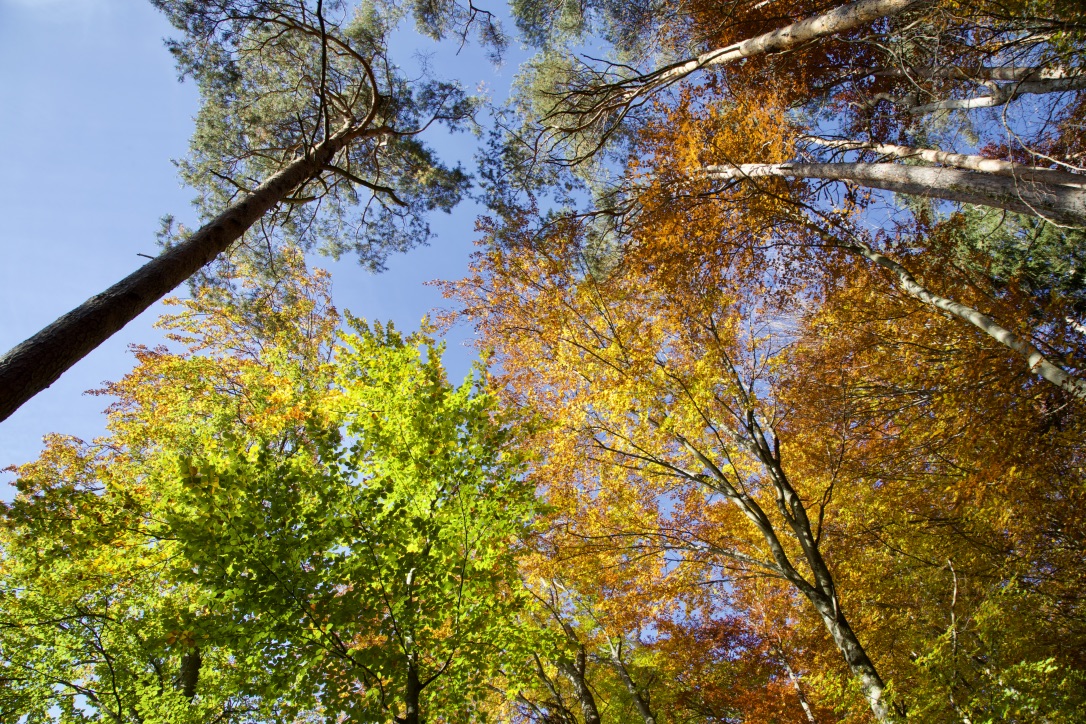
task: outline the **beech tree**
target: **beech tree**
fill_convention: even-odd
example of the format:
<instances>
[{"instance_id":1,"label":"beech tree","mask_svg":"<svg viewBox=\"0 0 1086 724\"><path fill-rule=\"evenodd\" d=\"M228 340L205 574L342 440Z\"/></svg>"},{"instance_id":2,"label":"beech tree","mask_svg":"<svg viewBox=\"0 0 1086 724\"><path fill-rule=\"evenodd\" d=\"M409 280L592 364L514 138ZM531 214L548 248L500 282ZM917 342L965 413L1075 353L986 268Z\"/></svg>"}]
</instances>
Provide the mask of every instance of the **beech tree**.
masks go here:
<instances>
[{"instance_id":1,"label":"beech tree","mask_svg":"<svg viewBox=\"0 0 1086 724\"><path fill-rule=\"evenodd\" d=\"M615 266L600 266L583 228L556 222L542 239L526 214L519 234L504 225L477 259L475 277L451 286L494 354L507 403L534 420L532 472L556 518L551 567L567 584L573 562L587 572L567 588L587 600L594 617L629 595L634 621L649 618L648 591L669 591L660 598L681 601L684 591L719 588L744 625L761 633L739 659L763 647L789 691L796 721L831 710L861 719L856 695L875 719L1008 716L1073 721L1084 702L1074 692L1084 669L1073 645L1084 631L1064 615L1081 605L1063 582L1079 578L1080 524L1070 522L1081 442L1079 417L1056 388L1024 379L1023 371L1001 359L1000 345L942 317L933 322L915 297L883 290L878 268L851 264L847 255L826 253L832 268L819 292L807 286L801 313L787 294L752 282L774 274L757 248L731 249L720 241L720 207L706 206L704 219L678 207L673 225L645 226ZM994 628L994 612L1013 610L1023 628ZM590 640L587 626L575 625L578 646ZM1051 603L1026 611L1017 607L1043 599ZM644 561L668 558L657 570Z\"/></svg>"},{"instance_id":2,"label":"beech tree","mask_svg":"<svg viewBox=\"0 0 1086 724\"><path fill-rule=\"evenodd\" d=\"M741 223L769 234L776 224L814 227L778 235L785 246L804 236L812 246L833 246L850 251L858 263L879 265L891 273L894 284L1004 345L1040 376L1076 397L1086 396L1076 353L1063 344L1051 350L1041 338L1062 337L1079 322L1067 313L1035 324L988 314L912 271L909 255L885 247L869 232L884 214L900 217L875 190L890 191L915 213L913 222L896 221L888 237L912 222L919 240L933 221L980 206L1037 217L1061 228L1086 224L1086 193L1079 163L1082 129L1075 117L1080 107L1082 26L1078 9L1049 3L1003 5L979 3L960 13L956 3L853 3L832 8L789 5L787 24L763 3L694 4L686 4L651 48L615 41L609 60L575 59L566 35L550 34L566 53L548 49L530 66L503 139L495 144L489 176L495 212L513 217L550 193L568 213L594 219L597 235L617 258L650 207L726 200L749 211ZM754 112L773 129L753 129L738 118ZM759 182L770 176L801 181L790 185ZM975 150L951 150L972 134ZM986 108L1001 108L999 118L978 116ZM776 207L781 198L790 200L795 213ZM614 24L603 3L596 12ZM517 185L519 167L531 172ZM874 221L865 222L862 212L870 207ZM1040 100L1019 110L1027 96Z\"/></svg>"},{"instance_id":3,"label":"beech tree","mask_svg":"<svg viewBox=\"0 0 1086 724\"><path fill-rule=\"evenodd\" d=\"M296 252L274 287L254 279L206 290L166 324L190 345L185 354L142 349L137 370L109 390L120 398L110 412L110 435L90 444L57 435L39 460L19 468L19 496L3 510L0 577L0 709L6 718L49 721L58 710L66 721L420 721L471 716L518 636L512 624L523 599L516 588L515 544L534 515L533 495L523 481L493 400L472 378L455 388L445 378L439 346L355 320L353 334L336 339L337 314L327 303L327 277L307 275Z\"/></svg>"},{"instance_id":4,"label":"beech tree","mask_svg":"<svg viewBox=\"0 0 1086 724\"><path fill-rule=\"evenodd\" d=\"M454 3L394 3L354 7L342 0L220 0L209 2L154 0L182 35L169 43L182 75L196 80L203 98L189 160L181 167L186 180L200 191L205 223L192 233L183 232L154 260L65 315L0 358L0 420L10 414L129 321L243 239L248 253L274 256L275 239L284 238L307 249L320 243L328 254L357 253L361 262L377 270L387 254L426 241L426 213L453 207L468 183L466 173L442 165L417 137L434 122L458 127L470 117L474 104L456 85L437 81L408 83L389 57L388 39L404 14L414 13L420 30L434 38L467 33L477 26L488 43L501 43L489 17Z\"/></svg>"}]
</instances>

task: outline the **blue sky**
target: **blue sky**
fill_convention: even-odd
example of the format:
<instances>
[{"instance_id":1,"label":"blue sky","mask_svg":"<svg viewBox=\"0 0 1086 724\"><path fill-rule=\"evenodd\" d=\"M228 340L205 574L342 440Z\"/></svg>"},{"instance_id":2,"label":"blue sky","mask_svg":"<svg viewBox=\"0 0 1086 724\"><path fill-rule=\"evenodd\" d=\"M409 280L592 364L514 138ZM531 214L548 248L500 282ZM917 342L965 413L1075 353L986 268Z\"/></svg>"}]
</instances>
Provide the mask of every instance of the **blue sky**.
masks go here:
<instances>
[{"instance_id":1,"label":"blue sky","mask_svg":"<svg viewBox=\"0 0 1086 724\"><path fill-rule=\"evenodd\" d=\"M0 351L6 351L59 316L137 268L144 260L138 254L154 254L159 217L168 213L191 226L195 219L190 190L182 187L171 161L185 154L198 99L192 82L181 84L162 40L173 30L145 0L0 0L0 174ZM434 215L431 245L391 259L386 274L370 275L348 258L335 262L321 257L310 261L332 271L334 303L368 319L391 320L404 329L414 329L424 314L444 303L436 289L424 285L428 280L463 276L471 252L478 206L463 204L450 216ZM122 377L132 366L129 344L156 344L162 337L151 325L163 309L156 304L0 425L0 467L33 459L41 449L41 436L54 431L90 439L102 432L107 398L84 395L85 391ZM440 47L404 31L405 48L398 59L409 68L415 52L433 53L432 66L472 88L483 81L499 101L504 97L522 54L513 48L504 67L495 70L475 48ZM428 139L447 160L471 166L476 140L466 133L450 136L438 131ZM474 355L464 346L469 330L451 333L447 361L453 378L464 376ZM10 499L10 473L0 476L0 498Z\"/></svg>"}]
</instances>

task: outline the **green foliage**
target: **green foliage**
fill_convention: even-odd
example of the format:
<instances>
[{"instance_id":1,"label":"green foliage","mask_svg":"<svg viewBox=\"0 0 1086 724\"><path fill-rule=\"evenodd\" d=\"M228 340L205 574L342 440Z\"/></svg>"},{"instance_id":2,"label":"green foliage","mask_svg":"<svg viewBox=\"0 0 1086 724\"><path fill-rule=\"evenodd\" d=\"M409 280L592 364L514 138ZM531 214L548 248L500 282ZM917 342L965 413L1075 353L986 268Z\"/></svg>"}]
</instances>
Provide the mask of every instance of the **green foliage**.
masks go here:
<instances>
[{"instance_id":1,"label":"green foliage","mask_svg":"<svg viewBox=\"0 0 1086 724\"><path fill-rule=\"evenodd\" d=\"M352 332L335 341L320 302L328 281L307 276L297 264L278 289L253 294L232 286L213 288L169 320L196 355L147 354L129 378L111 389L123 397L112 413L112 435L90 445L55 437L41 459L20 469L19 495L3 516L0 586L0 711L6 720L151 722L384 721L420 710L427 717L448 721L475 720L509 649L526 645L514 621L522 600L516 570L519 540L535 515L534 494L508 447L510 430L475 377L454 388L445 377L440 346L430 338L351 320Z\"/></svg>"},{"instance_id":2,"label":"green foliage","mask_svg":"<svg viewBox=\"0 0 1086 724\"><path fill-rule=\"evenodd\" d=\"M1004 284L1016 282L1033 294L1044 299L1066 298L1078 313L1086 311L1086 231L1074 228L1064 228L1035 217L1002 213L996 210L971 207L961 212L954 237L959 255L964 263L975 268L979 266L978 259L986 263L986 271L996 282Z\"/></svg>"}]
</instances>

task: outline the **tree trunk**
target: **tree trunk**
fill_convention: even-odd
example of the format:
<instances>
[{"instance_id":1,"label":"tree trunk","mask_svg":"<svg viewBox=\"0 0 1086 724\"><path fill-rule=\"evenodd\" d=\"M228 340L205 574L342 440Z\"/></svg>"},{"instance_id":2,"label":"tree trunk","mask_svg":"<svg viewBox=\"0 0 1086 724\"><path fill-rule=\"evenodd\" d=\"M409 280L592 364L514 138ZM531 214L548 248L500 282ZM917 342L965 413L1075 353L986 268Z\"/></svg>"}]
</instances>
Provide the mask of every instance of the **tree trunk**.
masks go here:
<instances>
[{"instance_id":1,"label":"tree trunk","mask_svg":"<svg viewBox=\"0 0 1086 724\"><path fill-rule=\"evenodd\" d=\"M644 724L657 724L656 718L652 713L648 704L642 696L640 691L633 680L628 671L618 652L612 651L612 663L631 696L638 711L642 718Z\"/></svg>"},{"instance_id":2,"label":"tree trunk","mask_svg":"<svg viewBox=\"0 0 1086 724\"><path fill-rule=\"evenodd\" d=\"M185 654L181 660L180 682L183 696L190 701L195 697L202 663L202 658L199 647L195 647L192 651Z\"/></svg>"},{"instance_id":3,"label":"tree trunk","mask_svg":"<svg viewBox=\"0 0 1086 724\"><path fill-rule=\"evenodd\" d=\"M808 595L808 599L813 603L836 646L843 656L853 676L857 680L873 714L878 722L893 722L896 718L884 699L885 684L841 610L835 598L829 599L822 595Z\"/></svg>"},{"instance_id":4,"label":"tree trunk","mask_svg":"<svg viewBox=\"0 0 1086 724\"><path fill-rule=\"evenodd\" d=\"M645 89L654 90L671 84L703 68L729 63L745 58L762 54L783 52L817 39L856 29L883 17L898 14L917 2L917 0L861 0L835 8L824 14L808 18L759 36L707 52L694 58L661 68L642 78Z\"/></svg>"},{"instance_id":5,"label":"tree trunk","mask_svg":"<svg viewBox=\"0 0 1086 724\"><path fill-rule=\"evenodd\" d=\"M844 151L870 150L874 153L902 158L914 158L927 162L1014 178L1024 182L1074 186L1079 188L1086 187L1086 175L1059 170L1026 165L975 155L954 153L933 149L918 148L891 144L808 137L805 139L817 145Z\"/></svg>"},{"instance_id":6,"label":"tree trunk","mask_svg":"<svg viewBox=\"0 0 1086 724\"><path fill-rule=\"evenodd\" d=\"M795 689L802 709L809 724L817 724L816 718L804 692L799 677L793 670L784 656L783 652L780 653L781 662Z\"/></svg>"},{"instance_id":7,"label":"tree trunk","mask_svg":"<svg viewBox=\"0 0 1086 724\"><path fill-rule=\"evenodd\" d=\"M1086 74L1067 77L1009 83L1003 85L989 84L990 91L989 95L963 99L949 99L907 108L910 113L928 113L940 110L951 110L956 109L965 110L1003 106L1022 95L1070 92L1086 89Z\"/></svg>"},{"instance_id":8,"label":"tree trunk","mask_svg":"<svg viewBox=\"0 0 1086 724\"><path fill-rule=\"evenodd\" d=\"M880 723L893 722L896 717L884 700L885 685L840 607L832 574L820 551L803 502L788 479L780 459L779 440L770 443L754 413L737 371L733 367L732 372L741 392L741 402L747 409L746 420L742 424L743 431L749 438L749 450L757 457L777 493L776 504L793 537L800 544L806 564L815 579L812 583L797 569L781 541L779 533L759 503L750 495L735 487L721 469L685 438L678 439L711 473L717 484L715 490L727 496L759 530L775 563L771 568L775 574L791 583L815 608L860 687L874 716Z\"/></svg>"},{"instance_id":9,"label":"tree trunk","mask_svg":"<svg viewBox=\"0 0 1086 724\"><path fill-rule=\"evenodd\" d=\"M770 164L713 165L705 167L704 172L708 178L733 179L772 176L798 178L809 178L851 182L859 185L906 194L986 206L1040 217L1063 225L1086 226L1086 190L1069 186L1034 183L1004 176L952 168L913 166L890 163L785 163Z\"/></svg>"},{"instance_id":10,"label":"tree trunk","mask_svg":"<svg viewBox=\"0 0 1086 724\"><path fill-rule=\"evenodd\" d=\"M862 244L854 243L843 247L863 256L895 274L902 289L915 298L969 323L1024 358L1030 370L1060 388L1080 399L1086 400L1086 382L1071 375L1045 357L1034 345L1000 325L992 318L970 307L930 292L918 282L909 270L896 261Z\"/></svg>"},{"instance_id":11,"label":"tree trunk","mask_svg":"<svg viewBox=\"0 0 1086 724\"><path fill-rule=\"evenodd\" d=\"M422 688L417 669L413 661L408 667L407 683L405 694L405 715L401 721L405 724L421 724L420 699Z\"/></svg>"},{"instance_id":12,"label":"tree trunk","mask_svg":"<svg viewBox=\"0 0 1086 724\"><path fill-rule=\"evenodd\" d=\"M576 663L562 662L559 667L569 680L574 688L574 693L580 705L585 724L601 724L601 719L595 699L586 681L585 676L587 658L583 646L578 651Z\"/></svg>"},{"instance_id":13,"label":"tree trunk","mask_svg":"<svg viewBox=\"0 0 1086 724\"><path fill-rule=\"evenodd\" d=\"M1064 66L1047 67L1039 66L957 66L952 65L937 67L883 68L869 68L857 77L935 78L971 81L1010 81L1019 82L1068 78L1081 75L1077 69L1070 71Z\"/></svg>"},{"instance_id":14,"label":"tree trunk","mask_svg":"<svg viewBox=\"0 0 1086 724\"><path fill-rule=\"evenodd\" d=\"M12 349L0 359L0 421L4 420L34 395L51 385L67 370L133 319L227 249L272 207L319 172L352 137L343 131L316 147L310 155L295 160L195 232L188 239L163 253L103 292L96 295Z\"/></svg>"}]
</instances>

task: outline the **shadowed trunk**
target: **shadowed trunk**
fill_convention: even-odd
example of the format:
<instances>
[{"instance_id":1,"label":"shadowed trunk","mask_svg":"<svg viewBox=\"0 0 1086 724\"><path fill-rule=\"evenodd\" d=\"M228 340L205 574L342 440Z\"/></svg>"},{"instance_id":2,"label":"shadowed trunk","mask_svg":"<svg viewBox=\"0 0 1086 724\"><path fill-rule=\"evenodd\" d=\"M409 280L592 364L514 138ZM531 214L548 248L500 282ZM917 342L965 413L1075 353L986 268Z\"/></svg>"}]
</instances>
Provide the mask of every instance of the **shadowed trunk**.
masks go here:
<instances>
[{"instance_id":1,"label":"shadowed trunk","mask_svg":"<svg viewBox=\"0 0 1086 724\"><path fill-rule=\"evenodd\" d=\"M186 699L191 700L195 697L202 663L202 658L199 648L195 647L192 651L187 653L182 657L181 662L180 681L182 693Z\"/></svg>"},{"instance_id":2,"label":"shadowed trunk","mask_svg":"<svg viewBox=\"0 0 1086 724\"><path fill-rule=\"evenodd\" d=\"M421 724L420 701L420 696L422 687L416 666L412 663L408 668L407 683L405 695L405 716L401 721L405 724Z\"/></svg>"}]
</instances>

